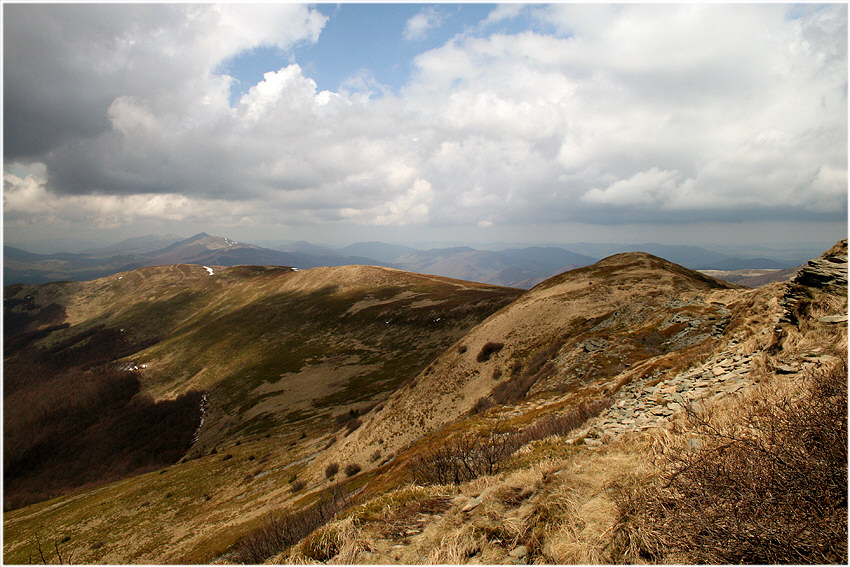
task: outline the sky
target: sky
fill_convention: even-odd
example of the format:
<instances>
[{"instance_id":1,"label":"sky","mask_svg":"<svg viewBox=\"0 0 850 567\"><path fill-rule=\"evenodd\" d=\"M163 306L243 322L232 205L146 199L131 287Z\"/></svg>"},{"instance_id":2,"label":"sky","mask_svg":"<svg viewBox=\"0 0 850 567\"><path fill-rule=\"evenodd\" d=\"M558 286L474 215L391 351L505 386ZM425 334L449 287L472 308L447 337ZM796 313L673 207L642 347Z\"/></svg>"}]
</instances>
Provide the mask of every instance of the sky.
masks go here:
<instances>
[{"instance_id":1,"label":"sky","mask_svg":"<svg viewBox=\"0 0 850 567\"><path fill-rule=\"evenodd\" d=\"M258 4L71 4L3 3L3 214L5 242L23 245L45 239L116 241L149 233L190 235L201 231L245 241L302 240L340 246L367 239L394 242L641 242L781 245L799 241L833 242L847 236L847 6L843 4Z\"/></svg>"}]
</instances>

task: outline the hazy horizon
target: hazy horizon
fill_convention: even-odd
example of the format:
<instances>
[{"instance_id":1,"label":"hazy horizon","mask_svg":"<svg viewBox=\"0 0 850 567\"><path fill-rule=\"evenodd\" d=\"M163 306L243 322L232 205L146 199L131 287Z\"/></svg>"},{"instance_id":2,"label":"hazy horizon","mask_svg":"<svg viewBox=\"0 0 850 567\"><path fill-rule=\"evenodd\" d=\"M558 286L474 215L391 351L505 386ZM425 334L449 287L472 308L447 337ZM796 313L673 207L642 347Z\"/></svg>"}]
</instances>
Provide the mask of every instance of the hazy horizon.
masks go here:
<instances>
[{"instance_id":1,"label":"hazy horizon","mask_svg":"<svg viewBox=\"0 0 850 567\"><path fill-rule=\"evenodd\" d=\"M814 257L833 245L836 241L797 241L774 246L743 243L729 244L684 244L680 242L632 241L560 241L538 242L519 241L507 242L502 241L480 242L444 240L426 241L406 241L360 240L338 244L300 239L254 239L250 240L234 239L244 244L251 244L272 249L303 243L339 250L354 244L375 243L404 246L423 251L459 247L470 247L477 250L488 251L497 251L535 247L580 248L584 245L593 246L627 247L631 245L652 244L664 246L697 246L706 250L744 257L764 256L769 257L792 257L798 253ZM199 233L190 234L183 232L167 233L151 233L114 240L70 239L44 239L23 243L4 240L4 244L36 254L77 253L109 247L134 238L176 236L187 240ZM206 231L200 231L215 237L232 238L229 234Z\"/></svg>"},{"instance_id":2,"label":"hazy horizon","mask_svg":"<svg viewBox=\"0 0 850 567\"><path fill-rule=\"evenodd\" d=\"M32 247L48 241L109 244L147 234L207 232L245 242L299 240L336 247L361 241L550 244L578 242L648 242L704 246L790 246L804 242L832 243L847 236L847 6L842 4L552 4L219 4L8 4L4 4L4 242Z\"/></svg>"}]
</instances>

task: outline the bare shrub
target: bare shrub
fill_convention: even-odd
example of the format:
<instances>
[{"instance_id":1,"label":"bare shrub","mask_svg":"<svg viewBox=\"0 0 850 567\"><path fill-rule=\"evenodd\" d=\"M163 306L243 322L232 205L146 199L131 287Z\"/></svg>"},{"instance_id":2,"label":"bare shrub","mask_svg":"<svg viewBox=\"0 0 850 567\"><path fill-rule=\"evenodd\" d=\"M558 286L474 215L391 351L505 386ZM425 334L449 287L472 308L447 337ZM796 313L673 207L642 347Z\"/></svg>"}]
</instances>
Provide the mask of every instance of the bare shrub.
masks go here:
<instances>
[{"instance_id":1,"label":"bare shrub","mask_svg":"<svg viewBox=\"0 0 850 567\"><path fill-rule=\"evenodd\" d=\"M332 462L327 465L325 469L325 476L329 479L336 475L339 470L339 464L336 462Z\"/></svg>"},{"instance_id":2,"label":"bare shrub","mask_svg":"<svg viewBox=\"0 0 850 567\"><path fill-rule=\"evenodd\" d=\"M467 433L453 438L439 446L413 458L409 469L415 481L419 484L460 484L484 475L492 475L499 471L501 463L520 448L532 441L554 435L563 435L582 425L589 418L597 415L611 404L611 398L605 398L594 402L581 404L574 410L565 415L551 415L520 431L502 431L498 423L483 433Z\"/></svg>"},{"instance_id":3,"label":"bare shrub","mask_svg":"<svg viewBox=\"0 0 850 567\"><path fill-rule=\"evenodd\" d=\"M469 412L473 415L481 413L495 406L495 403L487 395L478 399Z\"/></svg>"},{"instance_id":4,"label":"bare shrub","mask_svg":"<svg viewBox=\"0 0 850 567\"><path fill-rule=\"evenodd\" d=\"M361 471L362 469L360 465L356 463L348 463L344 469L344 473L349 477L353 476Z\"/></svg>"},{"instance_id":5,"label":"bare shrub","mask_svg":"<svg viewBox=\"0 0 850 567\"><path fill-rule=\"evenodd\" d=\"M345 427L346 427L346 431L345 436L347 436L357 429L362 425L362 421L358 418L355 418L347 423Z\"/></svg>"},{"instance_id":6,"label":"bare shrub","mask_svg":"<svg viewBox=\"0 0 850 567\"><path fill-rule=\"evenodd\" d=\"M231 558L233 562L248 564L259 564L301 540L318 528L328 523L339 512L350 504L349 494L342 491L341 486L335 485L320 492L318 501L311 506L302 510L273 514L259 527L236 542Z\"/></svg>"},{"instance_id":7,"label":"bare shrub","mask_svg":"<svg viewBox=\"0 0 850 567\"><path fill-rule=\"evenodd\" d=\"M476 358L477 362L483 362L489 360L492 356L494 354L500 351L504 347L504 343L492 342L487 342L482 348L479 352Z\"/></svg>"},{"instance_id":8,"label":"bare shrub","mask_svg":"<svg viewBox=\"0 0 850 567\"><path fill-rule=\"evenodd\" d=\"M298 479L291 483L290 488L291 493L295 493L298 492L306 487L306 482L302 480Z\"/></svg>"},{"instance_id":9,"label":"bare shrub","mask_svg":"<svg viewBox=\"0 0 850 567\"><path fill-rule=\"evenodd\" d=\"M503 372L501 368L497 368L493 370L492 379L497 381L498 380L502 378Z\"/></svg>"},{"instance_id":10,"label":"bare shrub","mask_svg":"<svg viewBox=\"0 0 850 567\"><path fill-rule=\"evenodd\" d=\"M556 355L564 343L564 338L558 338L549 345L541 350L532 357L524 371L522 371L523 365L518 361L511 364L511 375L509 379L498 384L489 395L493 404L502 405L515 403L522 399L538 381L554 375L558 371L551 359ZM480 400L473 409L476 413L482 411L486 404ZM498 345L497 351L503 347L498 343L488 343L482 350L483 354L488 345ZM494 371L494 379L501 377L501 371L497 377ZM481 361L481 353L478 360ZM490 352L485 359L489 358Z\"/></svg>"},{"instance_id":11,"label":"bare shrub","mask_svg":"<svg viewBox=\"0 0 850 567\"><path fill-rule=\"evenodd\" d=\"M802 396L783 395L772 401L756 400L737 423L717 425L693 413L689 416L700 436L701 447L690 451L684 448L667 456L659 484L632 490L613 487L620 515L615 541L624 554L624 560L662 562L667 559L685 563L792 563L847 563L847 363L832 373L814 375Z\"/></svg>"},{"instance_id":12,"label":"bare shrub","mask_svg":"<svg viewBox=\"0 0 850 567\"><path fill-rule=\"evenodd\" d=\"M457 350L459 354L464 354L466 351L467 353L468 348L466 345L459 345L457 348Z\"/></svg>"},{"instance_id":13,"label":"bare shrub","mask_svg":"<svg viewBox=\"0 0 850 567\"><path fill-rule=\"evenodd\" d=\"M370 462L374 462L380 459L381 457L381 451L379 450L375 450L370 457Z\"/></svg>"}]
</instances>

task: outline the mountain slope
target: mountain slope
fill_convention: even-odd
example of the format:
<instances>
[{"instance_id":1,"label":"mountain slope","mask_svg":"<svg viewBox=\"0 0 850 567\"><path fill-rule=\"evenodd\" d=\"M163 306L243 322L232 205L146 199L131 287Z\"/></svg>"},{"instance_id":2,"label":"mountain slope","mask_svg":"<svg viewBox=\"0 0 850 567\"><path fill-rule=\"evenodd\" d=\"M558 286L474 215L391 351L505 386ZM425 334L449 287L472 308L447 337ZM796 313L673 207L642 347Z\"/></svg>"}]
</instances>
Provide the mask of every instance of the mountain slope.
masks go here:
<instances>
[{"instance_id":1,"label":"mountain slope","mask_svg":"<svg viewBox=\"0 0 850 567\"><path fill-rule=\"evenodd\" d=\"M477 326L458 345L441 355L407 387L393 394L380 414L367 416L362 429L343 439L317 461L319 467L324 462L364 461L376 448L387 454L407 446L424 432L436 430L470 411L502 382L531 382L525 389L531 393L546 391L573 391L608 378L646 359L717 341L730 314L724 296L737 287L644 253L626 253L550 278ZM533 377L522 374L535 366L541 353L553 364L544 372L538 367ZM496 350L482 361L488 343Z\"/></svg>"},{"instance_id":2,"label":"mountain slope","mask_svg":"<svg viewBox=\"0 0 850 567\"><path fill-rule=\"evenodd\" d=\"M76 407L75 388L64 384L87 383L106 372L127 383L128 397L140 392L157 401L173 400L193 392L205 392L204 403L192 411L203 411L203 427L188 419L189 435L196 428L189 456L199 456L222 444L256 435L283 434L292 430L317 432L337 427L334 417L373 405L484 317L513 299L520 291L372 267L360 266L294 271L288 268L240 267L206 269L196 265L173 265L139 269L88 282L69 282L27 286L10 286L5 289L6 332L5 393L19 395L16 402L24 408L54 380L70 396L63 406ZM23 471L44 461L26 455L47 444L21 438L20 460L7 459L7 464ZM58 465L54 459L41 476L28 474L27 488L46 481ZM33 376L43 376L47 383L38 389L28 388ZM88 389L100 392L106 385L99 382ZM100 463L112 456L97 456Z\"/></svg>"},{"instance_id":3,"label":"mountain slope","mask_svg":"<svg viewBox=\"0 0 850 567\"><path fill-rule=\"evenodd\" d=\"M417 379L446 384L444 402L434 416L411 415L413 390L399 392L356 434L364 444L380 442L367 438L377 428L384 439L405 429L396 422L419 423L420 438L405 437L395 459L377 468L362 493L361 504L268 561L287 564L318 560L339 563L548 563L553 564L730 562L779 560L783 562L846 562L847 244L845 240L800 271L791 284L772 284L757 290L737 289L642 255L624 254L546 282L490 318L464 338L462 345L498 335L497 322L519 309L530 316L513 319L541 337L563 328L563 317L577 313L594 325L588 334L580 324L547 349L557 380L576 381L575 369L587 355L621 354L631 340L655 348L637 355L630 366L608 372L610 361L579 377L579 388L538 388L538 394L473 415L462 414L464 395L483 372L469 372L471 348L442 355L453 360L441 370L439 360ZM583 287L600 288L625 302L620 309L598 318L592 297ZM353 435L326 452L340 462L363 462ZM528 334L508 332L503 347L485 349L494 361ZM680 341L657 342L667 323L686 323L693 331L677 328ZM461 480L435 482L430 475L451 470L459 462ZM800 501L820 502L818 512L802 512ZM570 311L555 308L563 301L583 303ZM641 281L647 278L661 284L656 288ZM660 313L641 313L645 308L660 308ZM641 301L641 291L650 293L650 301ZM421 405L436 405L420 395ZM627 320L631 330L616 327ZM474 387L474 396L488 388Z\"/></svg>"},{"instance_id":4,"label":"mountain slope","mask_svg":"<svg viewBox=\"0 0 850 567\"><path fill-rule=\"evenodd\" d=\"M831 390L827 400L839 400L845 440L827 444L845 450L843 471L846 484L847 241L805 268L790 284L771 284L755 290L739 288L645 254L622 254L548 280L499 309L433 358L411 381L340 431L326 425L333 413L280 429L234 437L204 454L165 469L4 514L4 559L25 562L37 536L56 539L64 556L71 552L77 562L126 563L249 561L238 555L250 531L266 543L286 531L286 513L312 508L329 498L351 494L352 504L307 536L269 546L252 562L297 563L599 563L676 562L683 557L664 545L669 535L645 526L647 491L667 473L657 470L666 461L723 454L705 433L746 422L748 407L771 408L776 400L800 400L800 388L836 371L845 388L844 401ZM496 446L515 441L488 472L433 485L417 476L417 465L434 461L437 453L478 439ZM328 318L321 327L338 333L348 320L366 328L391 320L381 311L371 321L352 317L397 300L398 313L439 299L380 294L374 290ZM350 270L291 281L289 289L307 297L332 278L340 287L321 296L335 301L346 287L370 278L379 284L394 271ZM121 303L95 301L106 294L91 288L89 298L72 306L73 316L106 316ZM179 324L190 336L196 329L215 330L209 315L226 315L223 303L196 321L188 308ZM164 293L181 279L158 288L156 279L135 286L142 296ZM829 562L846 563L846 520L843 526L844 551L819 547ZM64 284L40 288L39 303L60 298ZM36 324L44 328L59 320L56 310L41 309ZM419 333L428 327L423 319L395 329L396 334ZM712 501L684 519L702 518L722 507ZM200 269L184 273L187 281L216 279ZM245 313L261 327L265 308ZM771 507L784 493L781 484L772 487ZM175 334L174 351L193 346ZM309 384L334 367L333 363L306 379ZM470 292L475 286L461 282L448 282ZM231 318L220 317L221 328L230 329ZM315 305L308 318L324 318ZM248 342L221 354L238 353ZM672 505L691 502L681 496Z\"/></svg>"},{"instance_id":5,"label":"mountain slope","mask_svg":"<svg viewBox=\"0 0 850 567\"><path fill-rule=\"evenodd\" d=\"M184 237L172 234L162 235L151 234L145 236L129 238L115 244L109 246L84 250L82 253L90 256L99 257L110 257L118 255L131 254L141 254L160 250L170 245L180 241L185 240Z\"/></svg>"}]
</instances>

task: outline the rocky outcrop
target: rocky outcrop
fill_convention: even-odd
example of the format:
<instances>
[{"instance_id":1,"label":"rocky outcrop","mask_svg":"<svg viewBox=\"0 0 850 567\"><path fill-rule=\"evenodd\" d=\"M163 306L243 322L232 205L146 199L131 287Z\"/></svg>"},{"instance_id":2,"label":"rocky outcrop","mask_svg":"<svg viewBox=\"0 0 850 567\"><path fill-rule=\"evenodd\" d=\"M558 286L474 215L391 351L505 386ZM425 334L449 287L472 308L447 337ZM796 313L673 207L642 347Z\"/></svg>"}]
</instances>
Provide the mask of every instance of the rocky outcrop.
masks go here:
<instances>
[{"instance_id":1,"label":"rocky outcrop","mask_svg":"<svg viewBox=\"0 0 850 567\"><path fill-rule=\"evenodd\" d=\"M733 338L725 350L716 354L704 363L683 372L663 373L632 382L616 393L611 407L589 422L586 427L571 436L571 443L581 439L587 446L594 446L615 439L628 432L664 426L677 414L698 403L712 403L729 395L739 395L755 382L753 375L754 361L761 359L755 366L764 366L764 360L760 352L742 352L738 350L738 340ZM828 362L831 357L813 353L799 359L790 359L784 362L774 361L770 364L774 373L781 374L795 374L818 367Z\"/></svg>"},{"instance_id":2,"label":"rocky outcrop","mask_svg":"<svg viewBox=\"0 0 850 567\"><path fill-rule=\"evenodd\" d=\"M847 293L848 279L848 257L847 238L838 242L835 246L818 258L811 260L800 270L792 281L792 283L808 287L821 288L829 288L833 291Z\"/></svg>"},{"instance_id":3,"label":"rocky outcrop","mask_svg":"<svg viewBox=\"0 0 850 567\"><path fill-rule=\"evenodd\" d=\"M796 275L788 284L785 294L780 299L780 304L785 308L785 312L779 323L797 324L800 316L806 311L811 289L818 289L832 294L847 295L848 283L848 257L847 238L840 241L817 259L810 260ZM836 323L846 321L846 314L843 321L834 318L819 321L823 323Z\"/></svg>"}]
</instances>

